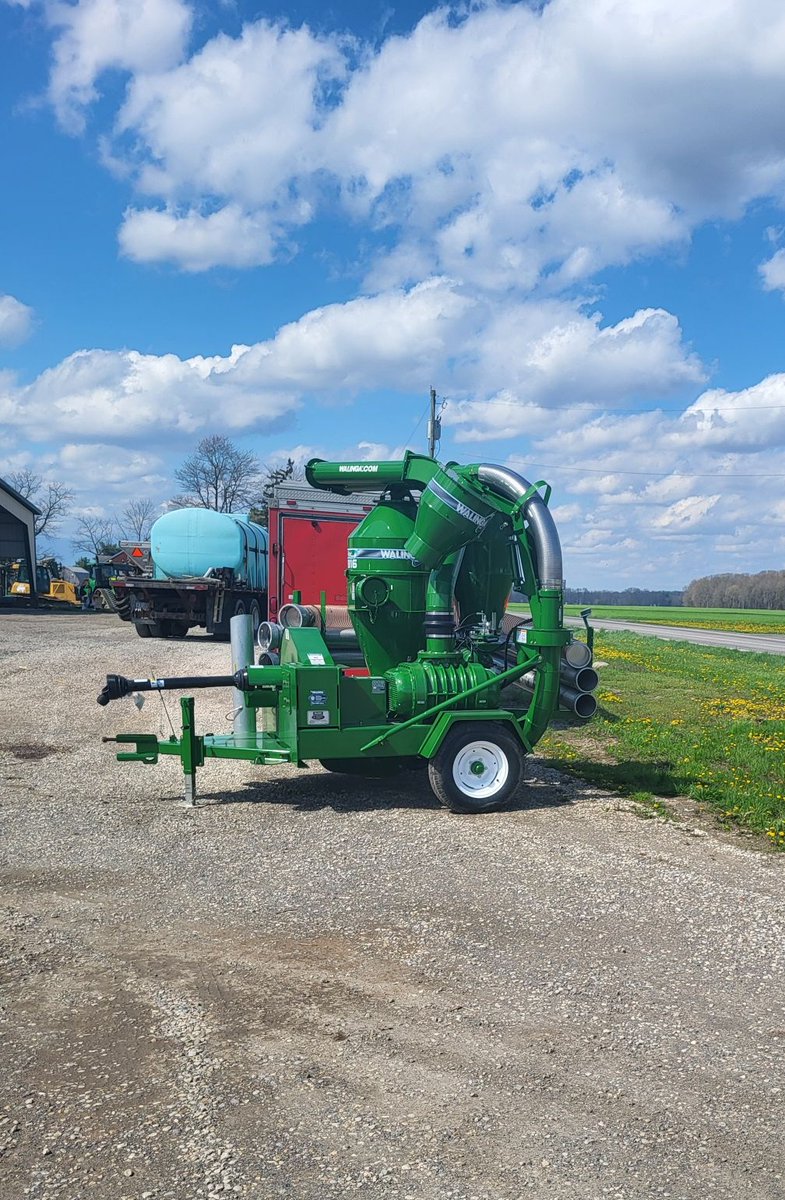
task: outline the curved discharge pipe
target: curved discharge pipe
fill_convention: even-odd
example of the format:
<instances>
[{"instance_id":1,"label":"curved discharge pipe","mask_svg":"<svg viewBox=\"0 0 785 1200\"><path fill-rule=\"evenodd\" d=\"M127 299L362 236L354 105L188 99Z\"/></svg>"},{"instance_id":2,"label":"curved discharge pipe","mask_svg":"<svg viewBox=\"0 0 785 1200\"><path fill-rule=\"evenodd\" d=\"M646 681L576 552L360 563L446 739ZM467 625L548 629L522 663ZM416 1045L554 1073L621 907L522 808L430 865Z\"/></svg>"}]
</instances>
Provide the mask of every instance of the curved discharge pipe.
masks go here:
<instances>
[{"instance_id":1,"label":"curved discharge pipe","mask_svg":"<svg viewBox=\"0 0 785 1200\"><path fill-rule=\"evenodd\" d=\"M529 524L535 546L537 569L540 587L546 589L554 588L562 589L563 571L562 555L559 537L552 515L539 493L534 492L523 507L523 513ZM525 478L508 468L492 464L480 464L477 468L477 478L492 491L508 500L519 501L532 486Z\"/></svg>"}]
</instances>

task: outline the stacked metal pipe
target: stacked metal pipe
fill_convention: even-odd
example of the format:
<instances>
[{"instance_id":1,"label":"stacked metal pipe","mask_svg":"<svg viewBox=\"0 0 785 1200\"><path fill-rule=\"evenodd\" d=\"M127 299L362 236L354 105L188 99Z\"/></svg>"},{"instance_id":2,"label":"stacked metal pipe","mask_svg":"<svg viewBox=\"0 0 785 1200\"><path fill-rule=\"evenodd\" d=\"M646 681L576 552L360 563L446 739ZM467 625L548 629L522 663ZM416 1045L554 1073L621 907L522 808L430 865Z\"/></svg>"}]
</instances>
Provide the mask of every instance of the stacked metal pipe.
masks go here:
<instances>
[{"instance_id":1,"label":"stacked metal pipe","mask_svg":"<svg viewBox=\"0 0 785 1200\"><path fill-rule=\"evenodd\" d=\"M593 693L599 682L598 674L592 665L592 652L586 643L574 639L565 647L561 657L559 703L559 708L572 712L581 719L588 720L594 715L597 709L597 701ZM533 692L537 681L537 672L533 670L522 676L519 683L527 690Z\"/></svg>"}]
</instances>

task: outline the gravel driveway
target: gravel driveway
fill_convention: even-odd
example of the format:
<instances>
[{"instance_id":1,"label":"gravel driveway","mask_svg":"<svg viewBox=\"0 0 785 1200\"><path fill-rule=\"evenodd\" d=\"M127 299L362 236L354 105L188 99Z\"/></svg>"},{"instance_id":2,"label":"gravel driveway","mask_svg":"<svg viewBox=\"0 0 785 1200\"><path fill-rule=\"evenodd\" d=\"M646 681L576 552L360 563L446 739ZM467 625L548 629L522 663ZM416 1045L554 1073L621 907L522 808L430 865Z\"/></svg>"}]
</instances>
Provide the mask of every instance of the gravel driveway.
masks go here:
<instances>
[{"instance_id":1,"label":"gravel driveway","mask_svg":"<svg viewBox=\"0 0 785 1200\"><path fill-rule=\"evenodd\" d=\"M180 808L180 763L118 765L102 734L167 726L158 696L138 712L129 700L101 710L94 701L105 674L183 674L227 669L228 648L194 636L183 642L145 642L111 616L0 614L0 690L3 912L0 1191L8 1200L254 1197L464 1200L784 1197L783 1166L783 874L785 859L678 824L644 820L611 797L533 765L515 810L476 818L452 816L436 806L425 781L369 782L296 769L213 762L199 773L203 807ZM229 692L203 692L196 700L202 730L225 730Z\"/></svg>"}]
</instances>

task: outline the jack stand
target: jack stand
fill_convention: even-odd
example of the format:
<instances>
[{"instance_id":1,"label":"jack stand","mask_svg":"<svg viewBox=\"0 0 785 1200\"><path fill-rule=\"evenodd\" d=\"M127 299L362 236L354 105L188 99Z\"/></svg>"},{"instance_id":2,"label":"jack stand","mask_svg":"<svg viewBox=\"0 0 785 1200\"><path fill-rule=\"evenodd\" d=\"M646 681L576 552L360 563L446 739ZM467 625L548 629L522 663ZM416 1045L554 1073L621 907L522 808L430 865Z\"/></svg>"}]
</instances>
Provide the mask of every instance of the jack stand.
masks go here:
<instances>
[{"instance_id":1,"label":"jack stand","mask_svg":"<svg viewBox=\"0 0 785 1200\"><path fill-rule=\"evenodd\" d=\"M183 806L188 807L196 807L196 768L204 762L202 740L195 734L194 700L192 697L181 698L182 731L181 746L181 758L184 774L184 797Z\"/></svg>"}]
</instances>

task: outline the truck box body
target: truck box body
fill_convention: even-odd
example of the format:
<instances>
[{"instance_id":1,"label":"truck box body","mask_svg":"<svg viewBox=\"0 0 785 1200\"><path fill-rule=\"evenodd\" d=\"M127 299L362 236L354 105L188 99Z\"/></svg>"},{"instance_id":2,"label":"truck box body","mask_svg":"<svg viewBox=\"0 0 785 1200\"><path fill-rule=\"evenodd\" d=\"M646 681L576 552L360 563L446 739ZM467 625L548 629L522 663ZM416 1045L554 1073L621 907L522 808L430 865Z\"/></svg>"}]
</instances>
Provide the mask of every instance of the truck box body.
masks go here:
<instances>
[{"instance_id":1,"label":"truck box body","mask_svg":"<svg viewBox=\"0 0 785 1200\"><path fill-rule=\"evenodd\" d=\"M368 494L345 496L318 491L303 483L278 484L268 507L268 530L241 516L194 508L175 510L156 520L151 533L152 575L115 581L112 585L119 617L134 624L140 636L179 637L195 626L221 637L228 637L229 620L238 612L252 613L255 626L264 619L276 620L279 608L298 591L304 604L318 604L324 591L327 604L346 604L347 537L373 507L375 496Z\"/></svg>"},{"instance_id":2,"label":"truck box body","mask_svg":"<svg viewBox=\"0 0 785 1200\"><path fill-rule=\"evenodd\" d=\"M279 608L290 600L294 591L300 591L302 604L319 604L322 590L326 592L326 603L332 605L346 603L346 572L348 536L373 508L376 497L370 494L356 494L344 497L314 489L303 483L279 484L268 514L270 558L269 620L276 620Z\"/></svg>"},{"instance_id":3,"label":"truck box body","mask_svg":"<svg viewBox=\"0 0 785 1200\"><path fill-rule=\"evenodd\" d=\"M205 576L208 572L223 569L232 570L235 582L254 591L267 592L267 530L242 515L220 513L209 509L185 508L166 513L153 524L150 539L155 578L164 579Z\"/></svg>"}]
</instances>

